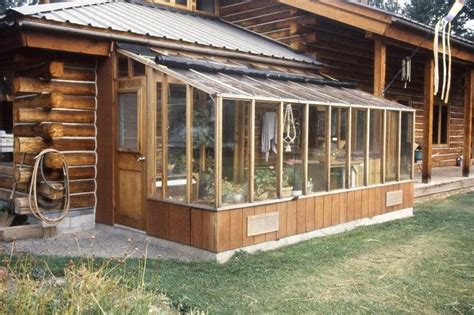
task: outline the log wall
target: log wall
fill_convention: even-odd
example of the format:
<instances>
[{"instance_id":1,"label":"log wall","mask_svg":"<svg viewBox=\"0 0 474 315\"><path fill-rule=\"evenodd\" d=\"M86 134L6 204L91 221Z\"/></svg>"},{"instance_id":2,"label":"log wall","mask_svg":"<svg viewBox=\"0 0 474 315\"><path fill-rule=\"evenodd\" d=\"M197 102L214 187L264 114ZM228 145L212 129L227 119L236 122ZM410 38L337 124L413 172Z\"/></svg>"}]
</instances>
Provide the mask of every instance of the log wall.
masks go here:
<instances>
[{"instance_id":1,"label":"log wall","mask_svg":"<svg viewBox=\"0 0 474 315\"><path fill-rule=\"evenodd\" d=\"M244 208L218 211L210 211L148 199L147 222L147 234L163 239L214 252L221 252L301 234L344 223L413 207L413 182L406 182L372 187L317 196L301 198L295 201L285 201L264 205L249 206ZM255 215L275 212L279 213L279 224L278 231L248 237L248 218ZM387 207L387 192L402 191L403 199L400 204Z\"/></svg>"},{"instance_id":2,"label":"log wall","mask_svg":"<svg viewBox=\"0 0 474 315\"><path fill-rule=\"evenodd\" d=\"M96 114L96 76L95 72L96 62L95 58L68 54L44 54L31 51L27 54L20 54L15 56L13 87L13 111L14 159L15 175L21 191L26 192L34 162L34 156L44 149L53 148L63 153L69 165L71 198L71 208L75 209L90 208L95 206L96 199L95 192L96 186L95 182L97 157L96 152L96 130L95 126ZM45 159L46 175L49 180L62 180L61 161L58 156L50 155Z\"/></svg>"},{"instance_id":3,"label":"log wall","mask_svg":"<svg viewBox=\"0 0 474 315\"><path fill-rule=\"evenodd\" d=\"M324 64L321 73L343 80L354 80L358 82L360 89L370 93L374 93L374 40L370 33L321 16L302 11L280 3L275 0L252 1L234 0L222 0L220 10L220 15L223 19L281 42L295 49L315 57ZM458 64L454 66L450 107L449 130L449 141L447 145L433 145L433 167L456 165L456 158L462 154L462 134L464 122L463 116L464 74L462 65ZM412 82L405 89L399 77L385 93L386 98L406 101L417 110L416 115L416 142L422 145L423 123L423 91L424 75L423 66L425 58L430 53L422 49L413 58ZM411 55L415 47L404 48L393 42L388 42L387 47L386 85L394 78L401 67L402 59ZM438 97L436 102L441 103Z\"/></svg>"}]
</instances>

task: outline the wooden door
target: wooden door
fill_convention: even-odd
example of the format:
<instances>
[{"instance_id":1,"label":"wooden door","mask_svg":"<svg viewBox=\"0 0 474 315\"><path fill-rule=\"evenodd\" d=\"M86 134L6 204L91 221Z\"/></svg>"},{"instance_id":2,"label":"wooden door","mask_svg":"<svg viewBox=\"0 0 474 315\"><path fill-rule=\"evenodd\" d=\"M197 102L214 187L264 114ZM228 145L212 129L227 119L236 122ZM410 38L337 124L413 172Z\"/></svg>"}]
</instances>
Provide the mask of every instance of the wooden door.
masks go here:
<instances>
[{"instance_id":1,"label":"wooden door","mask_svg":"<svg viewBox=\"0 0 474 315\"><path fill-rule=\"evenodd\" d=\"M146 226L146 204L145 167L146 169L145 158L146 154L145 149L145 108L144 104L145 96L145 78L135 78L119 80L118 85L116 99L116 126L115 183L115 224L119 224L141 230L145 230Z\"/></svg>"}]
</instances>

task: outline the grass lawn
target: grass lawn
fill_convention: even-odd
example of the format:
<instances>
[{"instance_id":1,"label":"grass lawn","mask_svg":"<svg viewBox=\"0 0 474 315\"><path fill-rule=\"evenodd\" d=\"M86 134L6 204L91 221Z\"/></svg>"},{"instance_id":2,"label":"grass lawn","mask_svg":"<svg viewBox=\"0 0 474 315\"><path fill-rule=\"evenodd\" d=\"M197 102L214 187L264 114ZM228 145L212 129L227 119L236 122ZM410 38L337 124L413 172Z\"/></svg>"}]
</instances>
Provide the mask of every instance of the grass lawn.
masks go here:
<instances>
[{"instance_id":1,"label":"grass lawn","mask_svg":"<svg viewBox=\"0 0 474 315\"><path fill-rule=\"evenodd\" d=\"M250 255L240 254L225 265L207 262L197 263L187 263L174 261L152 260L147 261L148 290L162 290L177 305L183 309L194 308L207 311L212 314L233 313L351 313L355 312L388 313L474 313L474 193L442 201L418 205L413 218L358 229L339 235L316 239L275 251ZM45 257L54 272L61 273L67 258ZM129 261L126 268L132 268L138 261Z\"/></svg>"}]
</instances>

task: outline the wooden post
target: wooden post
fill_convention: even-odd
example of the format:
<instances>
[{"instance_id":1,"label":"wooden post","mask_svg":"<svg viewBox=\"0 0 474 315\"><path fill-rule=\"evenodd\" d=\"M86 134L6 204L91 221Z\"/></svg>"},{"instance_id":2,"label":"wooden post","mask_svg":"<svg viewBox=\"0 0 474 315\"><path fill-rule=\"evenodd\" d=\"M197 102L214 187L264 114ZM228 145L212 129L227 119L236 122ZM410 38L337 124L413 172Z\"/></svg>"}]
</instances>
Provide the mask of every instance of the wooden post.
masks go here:
<instances>
[{"instance_id":1,"label":"wooden post","mask_svg":"<svg viewBox=\"0 0 474 315\"><path fill-rule=\"evenodd\" d=\"M215 195L215 200L217 208L221 207L222 203L222 119L223 99L221 96L217 96L215 104Z\"/></svg>"},{"instance_id":2,"label":"wooden post","mask_svg":"<svg viewBox=\"0 0 474 315\"><path fill-rule=\"evenodd\" d=\"M369 186L370 182L369 178L370 176L370 172L369 168L370 162L370 128L371 114L371 110L368 109L366 112L366 124L365 137L366 135L365 143L364 162L365 166L364 173L364 182L365 186Z\"/></svg>"},{"instance_id":3,"label":"wooden post","mask_svg":"<svg viewBox=\"0 0 474 315\"><path fill-rule=\"evenodd\" d=\"M422 183L430 183L431 179L432 161L432 145L433 123L434 99L434 60L429 56L425 63L424 86L424 116L423 139L423 152L422 175Z\"/></svg>"},{"instance_id":4,"label":"wooden post","mask_svg":"<svg viewBox=\"0 0 474 315\"><path fill-rule=\"evenodd\" d=\"M331 145L332 131L331 127L332 119L332 106L328 106L330 107L327 107L326 118L326 139L325 137L326 143L326 167L325 171L326 189L328 191L330 191L331 185L331 168L330 164L331 160Z\"/></svg>"},{"instance_id":5,"label":"wooden post","mask_svg":"<svg viewBox=\"0 0 474 315\"><path fill-rule=\"evenodd\" d=\"M284 117L284 104L285 103L281 102L278 107L278 111L277 115L278 119L278 132L277 155L277 195L280 199L282 196L282 187L284 167L283 166L283 158L284 154L283 152L284 148L283 141L283 133L284 125L283 127L284 121L283 123Z\"/></svg>"},{"instance_id":6,"label":"wooden post","mask_svg":"<svg viewBox=\"0 0 474 315\"><path fill-rule=\"evenodd\" d=\"M463 176L468 177L470 176L471 166L472 165L471 158L472 146L471 148L472 138L472 122L473 108L472 108L474 84L474 69L467 70L465 81L465 93L464 116L464 148L463 171Z\"/></svg>"},{"instance_id":7,"label":"wooden post","mask_svg":"<svg viewBox=\"0 0 474 315\"><path fill-rule=\"evenodd\" d=\"M381 180L383 184L384 183L386 182L386 162L387 152L386 154L387 148L387 143L386 139L387 131L387 111L383 109L383 123L382 130L383 128L382 136L383 134L382 141L382 162L381 160L382 168Z\"/></svg>"},{"instance_id":8,"label":"wooden post","mask_svg":"<svg viewBox=\"0 0 474 315\"><path fill-rule=\"evenodd\" d=\"M374 95L379 97L383 97L383 91L385 87L386 69L386 45L382 41L377 39L374 43Z\"/></svg>"},{"instance_id":9,"label":"wooden post","mask_svg":"<svg viewBox=\"0 0 474 315\"><path fill-rule=\"evenodd\" d=\"M146 143L146 172L145 176L147 177L147 194L150 198L155 194L156 190L156 116L157 94L155 74L153 68L146 66L146 78L147 82L146 87L146 135L145 139Z\"/></svg>"},{"instance_id":10,"label":"wooden post","mask_svg":"<svg viewBox=\"0 0 474 315\"><path fill-rule=\"evenodd\" d=\"M347 127L346 134L346 164L345 168L346 176L345 188L351 188L351 184L352 180L351 175L352 163L351 159L352 151L352 136L353 138L352 129L352 117L353 113L352 111L352 107L349 107L347 111L346 123ZM356 114L357 116L357 112L356 110ZM342 121L341 117L340 120Z\"/></svg>"},{"instance_id":11,"label":"wooden post","mask_svg":"<svg viewBox=\"0 0 474 315\"><path fill-rule=\"evenodd\" d=\"M169 88L168 79L167 75L163 75L162 82L162 89L161 102L162 106L161 111L162 140L162 194L163 198L168 197L168 188L167 184L168 180L168 94Z\"/></svg>"},{"instance_id":12,"label":"wooden post","mask_svg":"<svg viewBox=\"0 0 474 315\"><path fill-rule=\"evenodd\" d=\"M252 202L254 201L254 193L255 188L254 185L254 176L255 168L254 170L255 160L255 103L255 99L252 99L250 106L249 117L249 154L249 201Z\"/></svg>"},{"instance_id":13,"label":"wooden post","mask_svg":"<svg viewBox=\"0 0 474 315\"><path fill-rule=\"evenodd\" d=\"M304 104L303 127L303 149L302 147L303 155L303 159L302 157L303 163L303 194L307 194L308 193L307 188L308 184L308 137L309 129L308 131L309 121L309 104Z\"/></svg>"},{"instance_id":14,"label":"wooden post","mask_svg":"<svg viewBox=\"0 0 474 315\"><path fill-rule=\"evenodd\" d=\"M192 136L193 128L193 106L194 108L193 99L193 89L190 85L186 85L186 148L186 172L187 186L186 197L188 204L193 199L192 193L193 183L192 185L193 169L193 134Z\"/></svg>"}]
</instances>

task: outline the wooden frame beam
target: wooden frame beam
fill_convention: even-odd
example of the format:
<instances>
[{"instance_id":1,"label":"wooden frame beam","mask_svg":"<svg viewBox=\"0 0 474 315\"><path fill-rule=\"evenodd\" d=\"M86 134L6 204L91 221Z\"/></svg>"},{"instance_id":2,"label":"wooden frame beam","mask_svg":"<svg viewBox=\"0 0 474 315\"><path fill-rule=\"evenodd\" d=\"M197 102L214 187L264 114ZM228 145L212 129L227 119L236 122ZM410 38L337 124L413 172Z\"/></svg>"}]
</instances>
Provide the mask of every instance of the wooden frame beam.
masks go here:
<instances>
[{"instance_id":1,"label":"wooden frame beam","mask_svg":"<svg viewBox=\"0 0 474 315\"><path fill-rule=\"evenodd\" d=\"M161 99L162 107L161 109L162 113L161 117L162 135L162 195L165 199L168 195L168 187L167 183L168 175L167 173L168 169L168 96L169 92L168 76L164 74L162 80L162 92Z\"/></svg>"},{"instance_id":2,"label":"wooden frame beam","mask_svg":"<svg viewBox=\"0 0 474 315\"><path fill-rule=\"evenodd\" d=\"M193 100L193 87L187 84L186 89L186 143L186 187L186 199L188 203L192 201L192 187L193 165L193 118L193 111L194 107Z\"/></svg>"},{"instance_id":3,"label":"wooden frame beam","mask_svg":"<svg viewBox=\"0 0 474 315\"><path fill-rule=\"evenodd\" d=\"M284 121L283 123L284 115L284 102L280 102L278 106L277 118L278 120L278 132L277 155L277 195L280 199L282 196L282 192L283 172L284 171L283 164L283 152L284 148L283 141L283 127Z\"/></svg>"},{"instance_id":4,"label":"wooden frame beam","mask_svg":"<svg viewBox=\"0 0 474 315\"><path fill-rule=\"evenodd\" d=\"M474 80L474 69L467 70L465 81L465 86L464 117L464 148L463 171L463 176L468 177L470 176L472 164L471 160L472 150L472 130L473 126L472 120L473 114L473 110Z\"/></svg>"},{"instance_id":5,"label":"wooden frame beam","mask_svg":"<svg viewBox=\"0 0 474 315\"><path fill-rule=\"evenodd\" d=\"M303 155L302 160L303 158L303 194L305 195L309 192L307 191L308 185L308 154L309 124L309 104L304 104L303 119L303 146L302 150Z\"/></svg>"},{"instance_id":6,"label":"wooden frame beam","mask_svg":"<svg viewBox=\"0 0 474 315\"><path fill-rule=\"evenodd\" d=\"M379 97L383 97L383 93L385 88L386 74L386 69L387 51L385 43L380 40L376 39L374 43L374 95Z\"/></svg>"},{"instance_id":7,"label":"wooden frame beam","mask_svg":"<svg viewBox=\"0 0 474 315\"><path fill-rule=\"evenodd\" d=\"M326 143L326 168L325 172L326 186L326 190L330 192L331 182L331 164L330 166L331 160L331 140L332 134L331 130L332 126L332 106L330 106L326 108L327 112L326 113L326 139L325 137Z\"/></svg>"},{"instance_id":8,"label":"wooden frame beam","mask_svg":"<svg viewBox=\"0 0 474 315\"><path fill-rule=\"evenodd\" d=\"M222 206L222 117L223 99L221 96L217 96L215 103L215 197L216 207L218 208Z\"/></svg>"},{"instance_id":9,"label":"wooden frame beam","mask_svg":"<svg viewBox=\"0 0 474 315\"><path fill-rule=\"evenodd\" d=\"M256 102L254 98L251 101L249 115L249 153L249 201L252 202L254 201L255 181L254 182L255 172L255 106Z\"/></svg>"},{"instance_id":10,"label":"wooden frame beam","mask_svg":"<svg viewBox=\"0 0 474 315\"><path fill-rule=\"evenodd\" d=\"M433 122L434 100L434 60L429 56L425 62L425 69L424 74L425 78L424 91L424 116L423 139L423 152L422 175L422 183L430 183L432 174L432 151L433 145L432 141L433 129Z\"/></svg>"}]
</instances>

